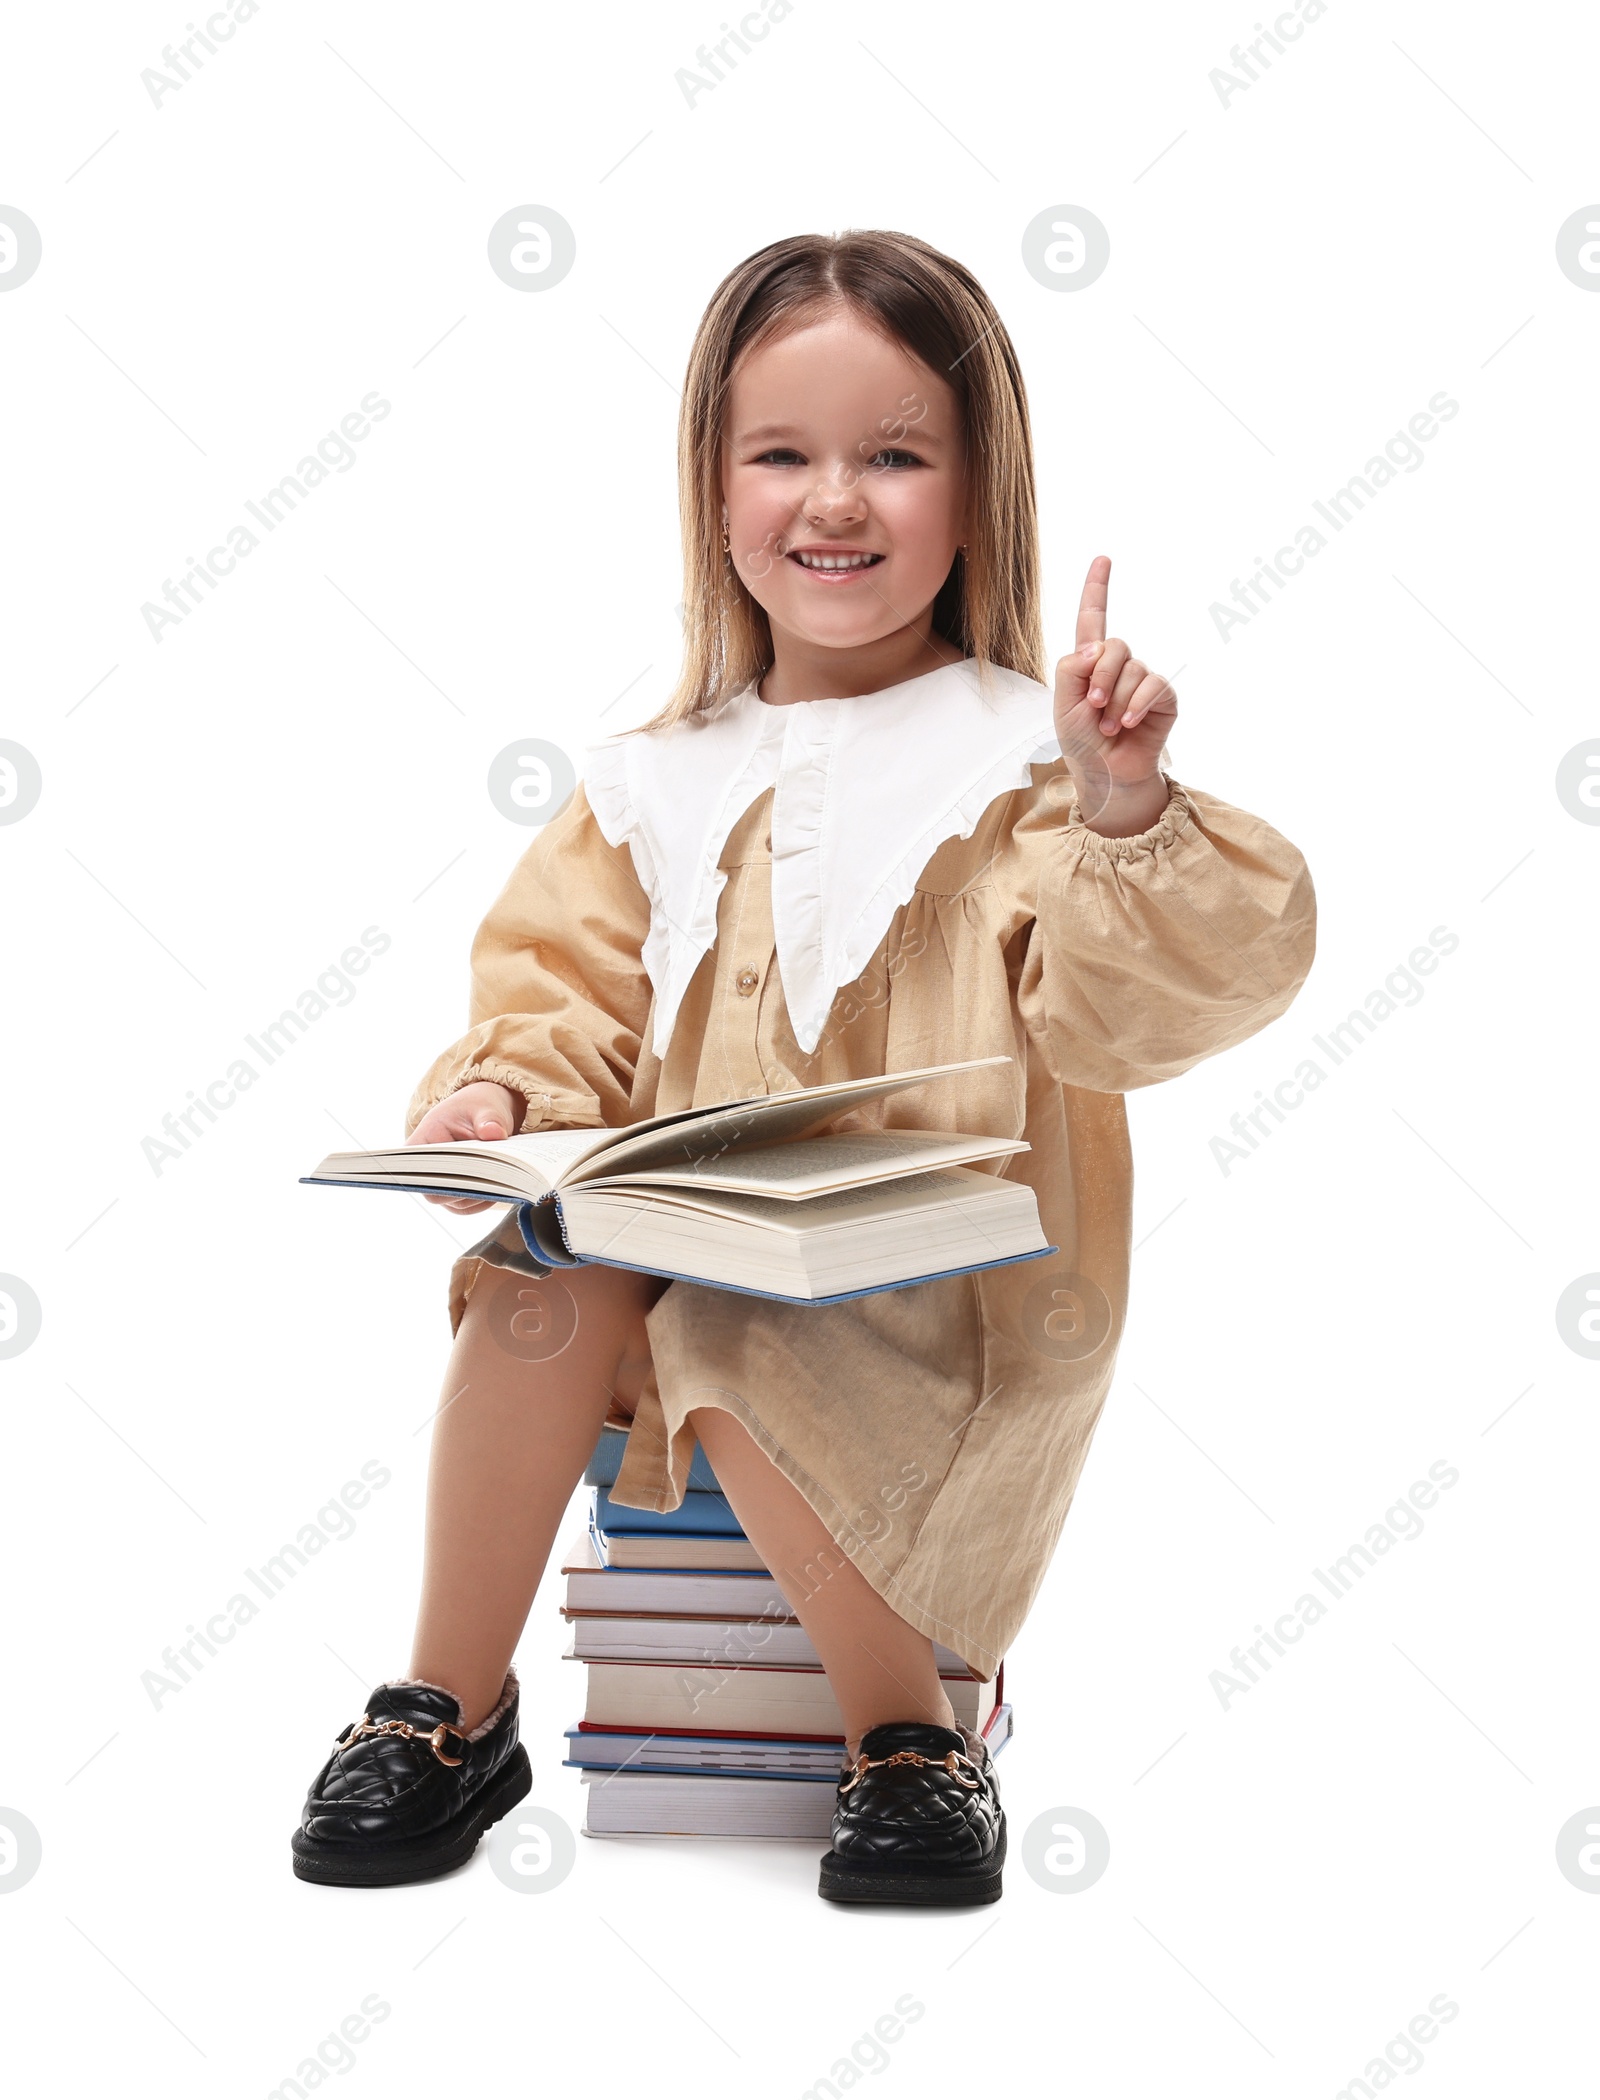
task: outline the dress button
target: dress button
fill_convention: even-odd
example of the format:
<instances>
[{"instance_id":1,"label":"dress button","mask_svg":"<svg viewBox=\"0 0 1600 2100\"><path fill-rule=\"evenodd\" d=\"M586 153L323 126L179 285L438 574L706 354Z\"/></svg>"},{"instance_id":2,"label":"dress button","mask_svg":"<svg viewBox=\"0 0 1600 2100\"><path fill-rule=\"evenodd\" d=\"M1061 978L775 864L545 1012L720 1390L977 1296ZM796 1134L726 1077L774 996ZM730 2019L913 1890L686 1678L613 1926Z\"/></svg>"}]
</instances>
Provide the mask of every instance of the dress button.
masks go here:
<instances>
[{"instance_id":1,"label":"dress button","mask_svg":"<svg viewBox=\"0 0 1600 2100\"><path fill-rule=\"evenodd\" d=\"M735 982L740 996L751 996L756 989L759 981L758 973L752 968L747 967L739 972Z\"/></svg>"}]
</instances>

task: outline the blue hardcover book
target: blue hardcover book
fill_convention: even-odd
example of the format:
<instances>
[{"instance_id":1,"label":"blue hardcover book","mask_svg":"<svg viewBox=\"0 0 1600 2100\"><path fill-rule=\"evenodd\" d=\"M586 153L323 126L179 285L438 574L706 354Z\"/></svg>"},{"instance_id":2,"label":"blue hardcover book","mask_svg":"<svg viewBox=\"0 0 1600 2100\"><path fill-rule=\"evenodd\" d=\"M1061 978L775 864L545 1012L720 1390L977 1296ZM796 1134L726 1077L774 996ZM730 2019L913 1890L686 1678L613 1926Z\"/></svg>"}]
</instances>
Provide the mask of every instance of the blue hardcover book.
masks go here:
<instances>
[{"instance_id":1,"label":"blue hardcover book","mask_svg":"<svg viewBox=\"0 0 1600 2100\"><path fill-rule=\"evenodd\" d=\"M608 1428L602 1431L594 1453L583 1476L585 1483L610 1487L617 1479L626 1447L628 1431ZM686 1485L688 1489L717 1493L721 1491L704 1450L697 1444Z\"/></svg>"},{"instance_id":2,"label":"blue hardcover book","mask_svg":"<svg viewBox=\"0 0 1600 2100\"><path fill-rule=\"evenodd\" d=\"M843 1740L694 1736L590 1729L574 1726L564 1732L571 1752L562 1762L576 1768L600 1772L648 1771L732 1777L750 1775L789 1778L815 1778L831 1786L837 1784L843 1752Z\"/></svg>"},{"instance_id":3,"label":"blue hardcover book","mask_svg":"<svg viewBox=\"0 0 1600 2100\"><path fill-rule=\"evenodd\" d=\"M687 1490L680 1506L672 1511L657 1511L631 1507L612 1501L605 1485L594 1485L591 1490L594 1500L594 1523L607 1534L682 1534L744 1537L742 1526L722 1492Z\"/></svg>"},{"instance_id":4,"label":"blue hardcover book","mask_svg":"<svg viewBox=\"0 0 1600 2100\"><path fill-rule=\"evenodd\" d=\"M466 1195L513 1204L528 1255L553 1272L593 1262L786 1303L824 1305L1060 1253L1045 1237L1033 1188L996 1165L1029 1148L1026 1141L906 1127L830 1132L829 1123L895 1092L1014 1059L998 1054L666 1113L617 1128L539 1130L496 1142L458 1141L330 1154L304 1182Z\"/></svg>"},{"instance_id":5,"label":"blue hardcover book","mask_svg":"<svg viewBox=\"0 0 1600 2100\"><path fill-rule=\"evenodd\" d=\"M844 1739L737 1737L600 1730L575 1726L564 1732L572 1753L562 1761L567 1766L594 1772L656 1772L715 1777L755 1777L815 1779L831 1787L838 1783ZM982 1733L992 1754L997 1754L1013 1733L1013 1712L1009 1702L997 1705Z\"/></svg>"}]
</instances>

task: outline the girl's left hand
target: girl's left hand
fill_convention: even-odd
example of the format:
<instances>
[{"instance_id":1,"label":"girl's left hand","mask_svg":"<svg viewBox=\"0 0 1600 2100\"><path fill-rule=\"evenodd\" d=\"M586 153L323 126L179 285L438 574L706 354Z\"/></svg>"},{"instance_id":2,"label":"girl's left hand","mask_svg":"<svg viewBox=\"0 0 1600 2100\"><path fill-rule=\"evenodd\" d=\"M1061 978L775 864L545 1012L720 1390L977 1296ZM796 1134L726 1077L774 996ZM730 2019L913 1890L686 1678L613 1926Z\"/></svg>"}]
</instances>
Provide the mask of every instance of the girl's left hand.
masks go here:
<instances>
[{"instance_id":1,"label":"girl's left hand","mask_svg":"<svg viewBox=\"0 0 1600 2100\"><path fill-rule=\"evenodd\" d=\"M1160 758L1177 713L1176 693L1167 679L1133 657L1127 642L1106 638L1106 613L1111 560L1102 555L1091 562L1079 607L1075 652L1061 659L1056 670L1054 715L1058 739L1086 806L1099 809L1118 802L1148 802L1160 774Z\"/></svg>"}]
</instances>

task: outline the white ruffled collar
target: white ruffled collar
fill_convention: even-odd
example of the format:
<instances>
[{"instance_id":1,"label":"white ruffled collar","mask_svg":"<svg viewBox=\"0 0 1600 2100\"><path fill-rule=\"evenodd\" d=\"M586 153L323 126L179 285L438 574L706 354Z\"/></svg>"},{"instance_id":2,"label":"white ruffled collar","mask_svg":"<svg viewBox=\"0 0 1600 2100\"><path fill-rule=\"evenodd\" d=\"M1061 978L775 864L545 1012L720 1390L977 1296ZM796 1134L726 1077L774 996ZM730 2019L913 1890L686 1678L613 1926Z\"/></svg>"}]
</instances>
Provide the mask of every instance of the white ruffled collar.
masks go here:
<instances>
[{"instance_id":1,"label":"white ruffled collar","mask_svg":"<svg viewBox=\"0 0 1600 2100\"><path fill-rule=\"evenodd\" d=\"M775 784L772 824L772 901L778 965L796 1041L807 1055L814 1051L838 989L861 975L936 848L952 836L968 837L995 795L1031 785L1030 765L1059 759L1050 688L1015 672L988 665L981 693L977 660L970 658L871 694L772 706L760 700L754 682L707 715L646 734L608 738L585 751L581 777L600 829L614 847L626 840L652 912L642 957L656 995L653 1049L664 1058L689 980L717 937L717 903L728 876L717 866L729 834L752 803Z\"/></svg>"}]
</instances>

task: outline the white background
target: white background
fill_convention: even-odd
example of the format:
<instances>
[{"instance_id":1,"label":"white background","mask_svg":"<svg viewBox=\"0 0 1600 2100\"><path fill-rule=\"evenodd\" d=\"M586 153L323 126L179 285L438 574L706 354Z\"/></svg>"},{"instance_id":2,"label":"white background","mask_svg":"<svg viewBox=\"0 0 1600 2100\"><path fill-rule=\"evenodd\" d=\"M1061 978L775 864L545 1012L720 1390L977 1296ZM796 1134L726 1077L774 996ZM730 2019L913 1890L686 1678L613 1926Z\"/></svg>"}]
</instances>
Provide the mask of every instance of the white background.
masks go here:
<instances>
[{"instance_id":1,"label":"white background","mask_svg":"<svg viewBox=\"0 0 1600 2100\"><path fill-rule=\"evenodd\" d=\"M159 108L140 81L187 18L140 2L15 19L0 79L0 198L42 229L42 266L0 303L5 363L7 709L1 726L43 769L38 808L0 835L5 887L7 1174L0 1265L38 1294L42 1333L0 1368L6 1637L0 1800L43 1834L42 1869L0 1905L10 2048L42 2090L268 2094L371 1992L392 2009L331 2084L420 2093L481 2087L801 2095L908 1991L926 2010L860 2083L908 2091L1070 2082L1093 2094L1334 2095L1442 1992L1460 2011L1392 2082L1457 2094L1579 2091L1600 1904L1556 1869L1556 1831L1599 1798L1592 1637L1597 1375L1555 1324L1560 1292L1598 1267L1586 1092L1597 831L1562 808L1557 763L1600 729L1590 654L1598 298L1556 268L1556 229L1594 200L1595 29L1579 9L1499 10L1336 1L1226 106L1209 77L1256 19L1244 1L1085 11L799 3L692 108L674 77L723 19L715 6L264 6ZM676 386L703 302L733 262L782 234L854 225L914 231L975 269L1018 342L1035 411L1052 651L1064 649L1087 560L1113 554L1112 630L1181 678L1172 771L1275 822L1309 856L1322 910L1316 970L1290 1014L1245 1046L1133 1102L1139 1252L1119 1376L1056 1561L1007 1667L1019 1732L999 1765L1014 1840L1051 1809L1087 1810L1110 1832L1111 1867L1092 1889L1044 1888L1014 1859L993 1912L838 1912L815 1895L817 1847L585 1841L559 1889L517 1895L479 1857L444 1883L366 1895L295 1883L287 1843L307 1781L370 1684L405 1667L449 1260L481 1224L296 1184L327 1148L394 1139L417 1076L464 1024L470 934L529 837L488 801L490 761L529 735L577 748L653 709L677 665ZM374 389L393 412L201 607L154 642L140 611ZM1426 1522L1226 1711L1208 1680L1440 1459L1460 1472ZM192 1683L154 1708L140 1678L370 1460L393 1479ZM1223 1174L1210 1143L1438 926L1459 942L1433 976L1250 1157ZM1270 606L1223 639L1209 610L1442 389L1460 412ZM160 1174L141 1146L370 925L392 943L338 1006ZM535 1804L581 1819L560 1739L580 1699L548 1578L520 1650ZM489 271L488 227L519 204L551 206L576 229L572 274L531 296ZM1110 230L1110 268L1071 294L1023 269L1022 228L1054 205L1092 210Z\"/></svg>"}]
</instances>

